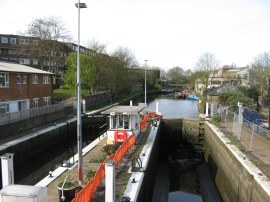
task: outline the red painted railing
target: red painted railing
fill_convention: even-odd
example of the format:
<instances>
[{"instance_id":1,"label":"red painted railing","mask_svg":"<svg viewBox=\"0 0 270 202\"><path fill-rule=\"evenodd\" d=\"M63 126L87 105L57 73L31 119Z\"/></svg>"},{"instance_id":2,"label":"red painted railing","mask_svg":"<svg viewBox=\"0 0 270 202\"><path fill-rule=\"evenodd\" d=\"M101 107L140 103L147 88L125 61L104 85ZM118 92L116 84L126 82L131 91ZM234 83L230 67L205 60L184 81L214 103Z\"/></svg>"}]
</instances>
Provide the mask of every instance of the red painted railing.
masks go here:
<instances>
[{"instance_id":1,"label":"red painted railing","mask_svg":"<svg viewBox=\"0 0 270 202\"><path fill-rule=\"evenodd\" d=\"M76 197L76 198L73 199L72 202L91 202L95 194L98 187L102 180L105 175L105 164L107 160L114 160L116 165L120 162L124 155L129 149L131 147L135 144L136 140L136 137L134 133L133 135L128 138L119 148L117 151L105 160L103 162L100 166L96 171L92 179L86 183L86 184L78 193Z\"/></svg>"},{"instance_id":2,"label":"red painted railing","mask_svg":"<svg viewBox=\"0 0 270 202\"><path fill-rule=\"evenodd\" d=\"M105 164L107 160L114 160L116 165L120 162L126 152L134 145L136 141L136 137L134 133L121 145L117 151L105 160L103 162L100 166L96 171L93 177L90 181L88 181L84 187L78 193L76 197L71 201L74 202L91 202L102 180L105 175ZM147 122L149 118L155 118L160 117L158 118L162 117L154 112L148 112L141 123L140 124L140 130L141 130L145 127Z\"/></svg>"}]
</instances>

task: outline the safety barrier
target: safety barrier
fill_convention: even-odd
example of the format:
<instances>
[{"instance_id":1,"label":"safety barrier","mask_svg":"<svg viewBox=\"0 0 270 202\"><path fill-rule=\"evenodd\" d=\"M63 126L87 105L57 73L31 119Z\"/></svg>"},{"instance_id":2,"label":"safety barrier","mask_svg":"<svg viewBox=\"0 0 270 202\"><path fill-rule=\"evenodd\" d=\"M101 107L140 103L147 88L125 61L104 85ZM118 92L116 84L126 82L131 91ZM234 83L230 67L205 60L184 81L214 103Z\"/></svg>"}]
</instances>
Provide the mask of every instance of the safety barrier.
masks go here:
<instances>
[{"instance_id":1,"label":"safety barrier","mask_svg":"<svg viewBox=\"0 0 270 202\"><path fill-rule=\"evenodd\" d=\"M140 129L142 130L145 126L147 122L149 119L149 118L153 119L151 118L162 118L162 115L158 114L155 112L148 112L144 118L143 121L140 122Z\"/></svg>"},{"instance_id":2,"label":"safety barrier","mask_svg":"<svg viewBox=\"0 0 270 202\"><path fill-rule=\"evenodd\" d=\"M140 123L140 130L142 130L145 126L149 118L149 112Z\"/></svg>"},{"instance_id":3,"label":"safety barrier","mask_svg":"<svg viewBox=\"0 0 270 202\"><path fill-rule=\"evenodd\" d=\"M114 160L116 165L119 163L127 151L134 145L136 141L136 137L135 134L133 134L119 147L117 151L105 160L103 162L100 166L96 171L93 177L90 181L88 181L86 185L78 192L76 198L73 199L72 202L91 202L91 201L95 195L96 192L102 180L105 175L105 164L107 160Z\"/></svg>"}]
</instances>

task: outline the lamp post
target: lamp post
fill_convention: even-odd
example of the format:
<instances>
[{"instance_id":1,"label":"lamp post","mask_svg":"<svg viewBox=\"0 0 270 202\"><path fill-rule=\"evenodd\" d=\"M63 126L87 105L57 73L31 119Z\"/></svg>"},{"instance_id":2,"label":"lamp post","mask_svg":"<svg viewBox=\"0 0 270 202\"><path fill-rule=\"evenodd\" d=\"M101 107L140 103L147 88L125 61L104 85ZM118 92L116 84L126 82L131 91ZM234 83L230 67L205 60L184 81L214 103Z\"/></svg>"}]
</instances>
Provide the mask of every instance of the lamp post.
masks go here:
<instances>
[{"instance_id":1,"label":"lamp post","mask_svg":"<svg viewBox=\"0 0 270 202\"><path fill-rule=\"evenodd\" d=\"M82 170L82 135L81 116L81 96L80 77L80 8L87 8L86 4L84 3L80 3L80 0L78 0L78 3L75 3L75 5L78 9L78 41L77 60L77 135L78 153L78 181L80 186L82 186L83 171Z\"/></svg>"},{"instance_id":2,"label":"lamp post","mask_svg":"<svg viewBox=\"0 0 270 202\"><path fill-rule=\"evenodd\" d=\"M270 129L270 79L268 79L268 99L269 99L268 103L269 107L268 116L268 129Z\"/></svg>"},{"instance_id":3,"label":"lamp post","mask_svg":"<svg viewBox=\"0 0 270 202\"><path fill-rule=\"evenodd\" d=\"M145 64L146 62L145 67L145 104L147 103L147 99L146 96L147 98L146 93L147 95L146 90L146 72L147 64L147 60L145 60Z\"/></svg>"}]
</instances>

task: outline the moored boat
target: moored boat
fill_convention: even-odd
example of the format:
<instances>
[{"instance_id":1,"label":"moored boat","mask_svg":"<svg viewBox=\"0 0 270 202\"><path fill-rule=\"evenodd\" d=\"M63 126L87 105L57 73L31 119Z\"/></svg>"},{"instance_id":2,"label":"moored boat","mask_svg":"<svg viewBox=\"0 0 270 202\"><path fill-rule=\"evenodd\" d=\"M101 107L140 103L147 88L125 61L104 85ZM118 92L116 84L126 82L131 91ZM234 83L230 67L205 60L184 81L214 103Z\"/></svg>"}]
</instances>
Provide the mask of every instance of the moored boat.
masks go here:
<instances>
[{"instance_id":1,"label":"moored boat","mask_svg":"<svg viewBox=\"0 0 270 202\"><path fill-rule=\"evenodd\" d=\"M201 99L197 96L189 93L188 95L187 93L187 99L197 100Z\"/></svg>"},{"instance_id":2,"label":"moored boat","mask_svg":"<svg viewBox=\"0 0 270 202\"><path fill-rule=\"evenodd\" d=\"M109 115L109 128L107 131L107 144L124 143L131 135L135 134L136 138L136 139L140 136L141 132L149 118L160 118L162 114L152 112L148 112L146 109L146 104L140 102L138 106L127 105L129 106L122 106L118 105L101 112L101 114Z\"/></svg>"}]
</instances>

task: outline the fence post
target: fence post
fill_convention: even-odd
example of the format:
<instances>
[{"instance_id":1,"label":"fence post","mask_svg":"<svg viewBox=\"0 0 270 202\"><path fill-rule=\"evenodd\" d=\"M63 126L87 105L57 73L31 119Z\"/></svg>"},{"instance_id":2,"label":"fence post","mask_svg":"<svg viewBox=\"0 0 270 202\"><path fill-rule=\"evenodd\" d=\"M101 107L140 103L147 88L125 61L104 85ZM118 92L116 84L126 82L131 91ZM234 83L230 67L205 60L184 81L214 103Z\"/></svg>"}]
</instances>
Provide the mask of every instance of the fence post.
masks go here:
<instances>
[{"instance_id":1,"label":"fence post","mask_svg":"<svg viewBox=\"0 0 270 202\"><path fill-rule=\"evenodd\" d=\"M250 151L253 149L251 149L253 141L254 133L255 124L253 122L252 133L250 144Z\"/></svg>"},{"instance_id":2,"label":"fence post","mask_svg":"<svg viewBox=\"0 0 270 202\"><path fill-rule=\"evenodd\" d=\"M105 184L106 182L105 190L105 202L115 202L115 164L114 160L107 160L105 166Z\"/></svg>"}]
</instances>

